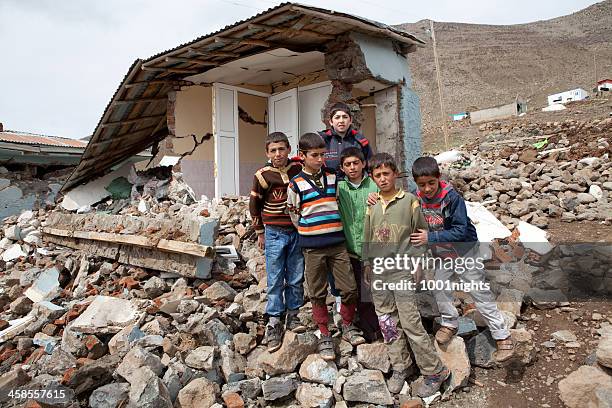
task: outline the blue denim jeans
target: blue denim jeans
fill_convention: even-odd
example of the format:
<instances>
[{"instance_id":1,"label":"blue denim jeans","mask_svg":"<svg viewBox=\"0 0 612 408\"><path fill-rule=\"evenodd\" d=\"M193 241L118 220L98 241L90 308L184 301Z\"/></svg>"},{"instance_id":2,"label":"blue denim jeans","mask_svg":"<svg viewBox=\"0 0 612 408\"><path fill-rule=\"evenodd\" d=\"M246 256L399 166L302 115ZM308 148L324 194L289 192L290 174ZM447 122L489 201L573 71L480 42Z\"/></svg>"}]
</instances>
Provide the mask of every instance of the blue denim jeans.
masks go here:
<instances>
[{"instance_id":1,"label":"blue denim jeans","mask_svg":"<svg viewBox=\"0 0 612 408\"><path fill-rule=\"evenodd\" d=\"M304 260L301 249L298 244L298 234L296 230L266 225L265 230L265 248L267 283L267 293L268 299L265 312L270 316L279 316L287 310L295 310L301 307L304 301Z\"/></svg>"}]
</instances>

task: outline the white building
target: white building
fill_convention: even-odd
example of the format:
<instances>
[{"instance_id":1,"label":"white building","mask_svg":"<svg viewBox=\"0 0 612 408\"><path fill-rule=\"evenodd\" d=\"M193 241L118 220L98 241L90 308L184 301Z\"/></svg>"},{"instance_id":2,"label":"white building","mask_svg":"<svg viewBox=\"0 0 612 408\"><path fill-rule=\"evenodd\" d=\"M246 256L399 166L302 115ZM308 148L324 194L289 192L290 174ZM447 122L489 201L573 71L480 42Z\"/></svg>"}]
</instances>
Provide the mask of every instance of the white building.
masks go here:
<instances>
[{"instance_id":1,"label":"white building","mask_svg":"<svg viewBox=\"0 0 612 408\"><path fill-rule=\"evenodd\" d=\"M548 96L548 104L551 105L561 103L561 104L566 103L572 101L585 100L588 96L588 92L581 88L570 90L563 92L551 95Z\"/></svg>"},{"instance_id":2,"label":"white building","mask_svg":"<svg viewBox=\"0 0 612 408\"><path fill-rule=\"evenodd\" d=\"M597 91L601 92L602 91L608 91L612 90L612 79L605 79L597 82Z\"/></svg>"}]
</instances>

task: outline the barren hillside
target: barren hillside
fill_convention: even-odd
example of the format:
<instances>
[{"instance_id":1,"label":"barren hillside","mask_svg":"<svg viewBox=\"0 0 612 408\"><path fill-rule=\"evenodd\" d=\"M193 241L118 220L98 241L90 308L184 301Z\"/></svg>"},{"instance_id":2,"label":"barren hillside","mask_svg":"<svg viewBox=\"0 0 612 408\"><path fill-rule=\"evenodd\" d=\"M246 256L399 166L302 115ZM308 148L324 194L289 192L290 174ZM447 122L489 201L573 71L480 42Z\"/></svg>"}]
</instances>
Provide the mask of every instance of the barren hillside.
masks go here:
<instances>
[{"instance_id":1,"label":"barren hillside","mask_svg":"<svg viewBox=\"0 0 612 408\"><path fill-rule=\"evenodd\" d=\"M518 94L530 100L530 108L545 105L548 94L576 87L582 87L590 92L594 86L595 78L593 59L595 54L599 79L612 76L612 0L606 0L573 14L549 20L517 25L502 26L436 22L435 27L439 53L446 113L483 108L509 102ZM434 61L428 19L400 26L428 41L427 46L410 55L410 64L414 77L415 87L421 99L424 124L426 131L439 122L440 114L436 87Z\"/></svg>"}]
</instances>

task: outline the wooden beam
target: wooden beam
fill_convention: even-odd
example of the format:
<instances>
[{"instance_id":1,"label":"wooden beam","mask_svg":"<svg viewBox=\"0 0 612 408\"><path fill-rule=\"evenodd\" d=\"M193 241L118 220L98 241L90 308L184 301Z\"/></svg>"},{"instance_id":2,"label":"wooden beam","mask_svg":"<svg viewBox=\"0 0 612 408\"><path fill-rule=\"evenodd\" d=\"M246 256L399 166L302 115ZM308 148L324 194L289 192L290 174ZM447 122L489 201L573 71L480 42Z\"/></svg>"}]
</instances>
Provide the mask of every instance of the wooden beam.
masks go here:
<instances>
[{"instance_id":1,"label":"wooden beam","mask_svg":"<svg viewBox=\"0 0 612 408\"><path fill-rule=\"evenodd\" d=\"M215 37L215 42L230 44L251 45L264 47L268 48L273 46L271 43L267 41L254 39L239 39L223 37Z\"/></svg>"},{"instance_id":2,"label":"wooden beam","mask_svg":"<svg viewBox=\"0 0 612 408\"><path fill-rule=\"evenodd\" d=\"M126 99L114 101L112 105L124 104L129 103L138 103L151 102L155 102L164 100L168 99L166 95L158 97L150 97L126 100Z\"/></svg>"},{"instance_id":3,"label":"wooden beam","mask_svg":"<svg viewBox=\"0 0 612 408\"><path fill-rule=\"evenodd\" d=\"M160 67L146 66L142 65L142 70L146 71L163 72L177 73L184 74L196 74L200 72L200 71L189 69L178 68L166 67Z\"/></svg>"},{"instance_id":4,"label":"wooden beam","mask_svg":"<svg viewBox=\"0 0 612 408\"><path fill-rule=\"evenodd\" d=\"M165 116L166 116L165 112L164 114L153 115L149 116L144 116L132 119L130 119L104 123L99 126L103 127L106 127L118 125L124 125L131 124L146 120L159 118Z\"/></svg>"},{"instance_id":5,"label":"wooden beam","mask_svg":"<svg viewBox=\"0 0 612 408\"><path fill-rule=\"evenodd\" d=\"M165 60L167 62L177 62L194 64L204 66L218 66L218 62L208 61L203 61L198 59L194 59L179 57L166 57Z\"/></svg>"},{"instance_id":6,"label":"wooden beam","mask_svg":"<svg viewBox=\"0 0 612 408\"><path fill-rule=\"evenodd\" d=\"M315 36L325 40L331 40L337 37L336 36L324 34L315 31L303 29L288 28L284 27L278 27L270 26L262 24L249 24L249 29L259 29L273 32L278 33L282 33L286 32L292 34L293 37L299 34L305 34Z\"/></svg>"},{"instance_id":7,"label":"wooden beam","mask_svg":"<svg viewBox=\"0 0 612 408\"><path fill-rule=\"evenodd\" d=\"M188 48L188 52L192 53L196 55L204 56L209 57L221 57L234 58L238 58L242 55L241 54L232 52L218 51L204 51L193 48Z\"/></svg>"},{"instance_id":8,"label":"wooden beam","mask_svg":"<svg viewBox=\"0 0 612 408\"><path fill-rule=\"evenodd\" d=\"M201 245L197 243L163 239L157 239L151 238L141 235L121 234L91 231L76 231L45 227L43 227L43 233L50 235L79 239L84 239L123 245L123 244L152 249L158 249L167 252L191 255L201 257L212 258L214 255L214 248L210 246Z\"/></svg>"},{"instance_id":9,"label":"wooden beam","mask_svg":"<svg viewBox=\"0 0 612 408\"><path fill-rule=\"evenodd\" d=\"M140 81L134 82L126 84L122 87L129 89L137 86L146 85L174 85L185 86L194 85L194 83L190 81L171 79L160 79L162 80Z\"/></svg>"},{"instance_id":10,"label":"wooden beam","mask_svg":"<svg viewBox=\"0 0 612 408\"><path fill-rule=\"evenodd\" d=\"M107 145L113 142L120 141L125 140L123 139L128 139L135 134L141 133L147 131L153 132L157 127L157 125L151 126L130 132L125 133L113 136L112 138L96 142L89 145L92 147L96 147L102 145ZM125 147L127 146L122 146Z\"/></svg>"}]
</instances>

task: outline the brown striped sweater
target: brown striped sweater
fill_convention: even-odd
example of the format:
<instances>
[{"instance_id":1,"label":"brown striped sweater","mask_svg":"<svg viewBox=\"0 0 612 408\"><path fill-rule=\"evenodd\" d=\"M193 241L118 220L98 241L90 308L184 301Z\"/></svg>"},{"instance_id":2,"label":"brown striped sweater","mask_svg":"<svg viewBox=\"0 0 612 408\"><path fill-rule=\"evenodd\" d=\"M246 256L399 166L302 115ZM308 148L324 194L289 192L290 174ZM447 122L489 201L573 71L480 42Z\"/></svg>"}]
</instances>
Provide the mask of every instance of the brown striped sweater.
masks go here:
<instances>
[{"instance_id":1,"label":"brown striped sweater","mask_svg":"<svg viewBox=\"0 0 612 408\"><path fill-rule=\"evenodd\" d=\"M290 180L302 170L301 162L297 159L290 159L286 168L275 168L269 163L255 173L253 180L253 186L250 195L249 209L253 222L253 226L258 234L264 233L264 225L272 225L289 227L293 226L290 216L286 210L287 192L287 188Z\"/></svg>"}]
</instances>

